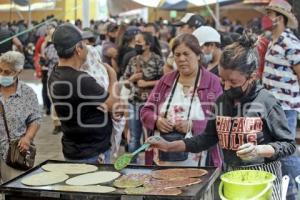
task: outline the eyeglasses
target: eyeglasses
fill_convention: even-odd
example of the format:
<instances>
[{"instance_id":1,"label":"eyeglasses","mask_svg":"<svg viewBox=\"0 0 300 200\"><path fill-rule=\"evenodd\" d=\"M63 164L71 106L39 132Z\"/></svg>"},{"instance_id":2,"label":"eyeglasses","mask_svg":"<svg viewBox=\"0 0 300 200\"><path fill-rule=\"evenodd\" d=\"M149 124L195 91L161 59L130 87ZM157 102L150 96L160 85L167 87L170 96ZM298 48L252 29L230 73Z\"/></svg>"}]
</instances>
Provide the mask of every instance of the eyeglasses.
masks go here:
<instances>
[{"instance_id":1,"label":"eyeglasses","mask_svg":"<svg viewBox=\"0 0 300 200\"><path fill-rule=\"evenodd\" d=\"M7 75L7 76L16 74L18 72L11 70L5 69L1 69L0 67L0 74L3 75Z\"/></svg>"}]
</instances>

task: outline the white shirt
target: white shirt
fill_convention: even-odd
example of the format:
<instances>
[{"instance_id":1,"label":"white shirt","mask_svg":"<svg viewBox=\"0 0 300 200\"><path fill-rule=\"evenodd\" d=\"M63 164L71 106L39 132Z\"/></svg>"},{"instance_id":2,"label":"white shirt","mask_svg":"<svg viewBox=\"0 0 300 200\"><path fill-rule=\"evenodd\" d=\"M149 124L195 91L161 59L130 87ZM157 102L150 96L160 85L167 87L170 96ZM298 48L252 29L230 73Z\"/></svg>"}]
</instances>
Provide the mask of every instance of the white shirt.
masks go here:
<instances>
[{"instance_id":1,"label":"white shirt","mask_svg":"<svg viewBox=\"0 0 300 200\"><path fill-rule=\"evenodd\" d=\"M186 94L184 92L184 86L178 82L175 90L173 96L168 112L167 117L174 125L177 120L187 120L189 108L191 103L191 100L194 89L194 87L189 88ZM205 166L205 163L207 155L207 151L204 151L199 154L189 153L188 159L184 161L170 162L163 161L159 161L158 152L157 150L154 154L154 160L157 165L170 166L198 166L199 159L199 155L201 155L201 160L200 162L201 166ZM189 120L204 120L205 118L204 112L203 112L199 96L195 93L191 107L190 115ZM168 102L170 98L171 92L170 93L160 108L159 113L164 116ZM187 133L185 137L187 138L192 137L192 133ZM159 134L158 132L155 134Z\"/></svg>"}]
</instances>

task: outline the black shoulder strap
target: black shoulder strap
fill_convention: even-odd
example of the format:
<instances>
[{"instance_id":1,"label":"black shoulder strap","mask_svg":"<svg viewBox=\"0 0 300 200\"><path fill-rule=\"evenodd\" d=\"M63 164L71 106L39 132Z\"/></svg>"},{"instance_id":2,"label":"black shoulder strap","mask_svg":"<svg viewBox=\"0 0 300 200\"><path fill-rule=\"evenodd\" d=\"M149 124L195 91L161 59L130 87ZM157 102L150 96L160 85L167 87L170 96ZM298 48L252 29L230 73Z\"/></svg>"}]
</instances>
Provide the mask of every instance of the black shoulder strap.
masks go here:
<instances>
[{"instance_id":1,"label":"black shoulder strap","mask_svg":"<svg viewBox=\"0 0 300 200\"><path fill-rule=\"evenodd\" d=\"M8 139L9 144L10 143L10 139L8 127L6 118L4 106L2 102L0 100L0 107L2 111L2 113L4 124L6 131Z\"/></svg>"},{"instance_id":2,"label":"black shoulder strap","mask_svg":"<svg viewBox=\"0 0 300 200\"><path fill-rule=\"evenodd\" d=\"M168 117L167 116L168 111L173 97L175 90L178 82L179 76L179 72L177 76L171 92L168 102L166 108L165 115L164 113L164 118Z\"/></svg>"},{"instance_id":3,"label":"black shoulder strap","mask_svg":"<svg viewBox=\"0 0 300 200\"><path fill-rule=\"evenodd\" d=\"M189 120L190 114L191 109L193 100L196 92L199 80L200 79L201 79L202 72L200 66L199 67L197 73L197 75L194 86L194 89L191 100L188 113L187 120ZM168 111L174 94L178 81L179 77L179 72L178 75L176 79L170 95L170 97L167 104L166 109L164 116L165 119L167 116Z\"/></svg>"}]
</instances>

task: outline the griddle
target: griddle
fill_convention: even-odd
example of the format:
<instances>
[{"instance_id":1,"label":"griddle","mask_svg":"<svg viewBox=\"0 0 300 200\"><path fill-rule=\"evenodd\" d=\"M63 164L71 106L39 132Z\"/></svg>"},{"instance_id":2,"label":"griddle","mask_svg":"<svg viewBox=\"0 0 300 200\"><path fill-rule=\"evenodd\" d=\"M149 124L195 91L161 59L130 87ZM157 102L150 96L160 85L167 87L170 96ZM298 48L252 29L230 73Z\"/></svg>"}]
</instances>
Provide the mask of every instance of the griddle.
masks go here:
<instances>
[{"instance_id":1,"label":"griddle","mask_svg":"<svg viewBox=\"0 0 300 200\"><path fill-rule=\"evenodd\" d=\"M22 184L21 181L24 177L27 177L44 171L41 167L46 164L51 163L77 163L75 162L52 160L48 160L25 172L19 176L1 185L0 190L3 193L8 196L15 196L22 197L30 199L108 199L110 200L119 199L123 196L141 196L147 199L153 199L150 197L155 197L155 199L170 199L193 200L200 199L206 191L210 189L212 185L220 174L220 170L215 167L200 167L208 171L206 175L201 177L202 182L200 183L182 188L182 193L176 196L160 195L127 195L122 188L110 193L96 193L74 192L63 191L53 190L51 185L47 186L35 187L27 186ZM190 168L188 167L164 166L151 166L133 165L129 165L124 169L119 172L123 175L125 174L136 173L151 173L151 171L160 169L177 168ZM99 171L115 171L113 164L101 164L97 165ZM109 186L113 186L112 182L101 184L99 185ZM65 185L65 183L63 182L58 185ZM77 175L69 175L71 178ZM21 199L19 198L9 198L12 199Z\"/></svg>"}]
</instances>

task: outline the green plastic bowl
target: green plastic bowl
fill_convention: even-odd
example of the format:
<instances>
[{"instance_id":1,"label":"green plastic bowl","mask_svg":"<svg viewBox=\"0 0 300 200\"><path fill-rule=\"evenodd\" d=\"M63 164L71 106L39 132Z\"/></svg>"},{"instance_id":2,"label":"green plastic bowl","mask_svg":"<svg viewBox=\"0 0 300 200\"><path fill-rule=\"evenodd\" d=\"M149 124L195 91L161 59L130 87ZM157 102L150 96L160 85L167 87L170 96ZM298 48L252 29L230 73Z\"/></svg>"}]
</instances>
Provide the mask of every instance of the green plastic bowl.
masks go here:
<instances>
[{"instance_id":1,"label":"green plastic bowl","mask_svg":"<svg viewBox=\"0 0 300 200\"><path fill-rule=\"evenodd\" d=\"M238 170L236 171L232 171L226 173L221 176L221 183L219 191L221 199L238 200L251 199L262 200L266 200L271 199L272 193L272 183L277 177L271 173L265 171L253 170Z\"/></svg>"}]
</instances>

